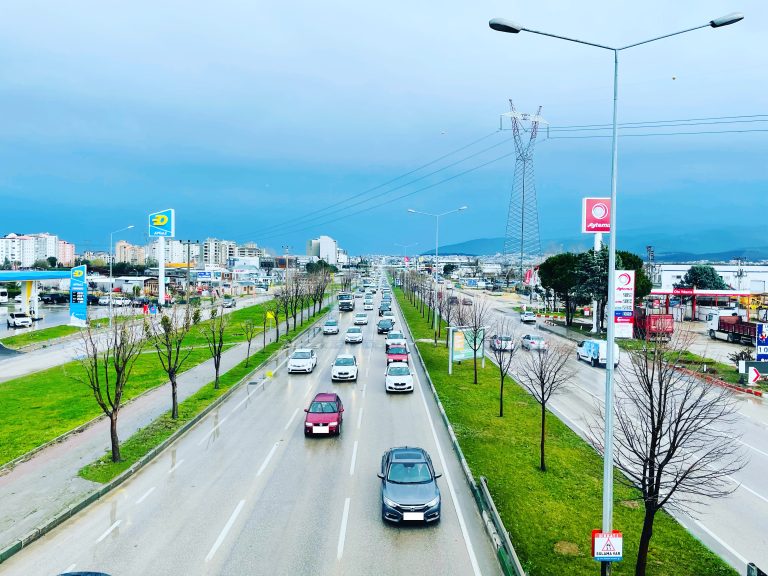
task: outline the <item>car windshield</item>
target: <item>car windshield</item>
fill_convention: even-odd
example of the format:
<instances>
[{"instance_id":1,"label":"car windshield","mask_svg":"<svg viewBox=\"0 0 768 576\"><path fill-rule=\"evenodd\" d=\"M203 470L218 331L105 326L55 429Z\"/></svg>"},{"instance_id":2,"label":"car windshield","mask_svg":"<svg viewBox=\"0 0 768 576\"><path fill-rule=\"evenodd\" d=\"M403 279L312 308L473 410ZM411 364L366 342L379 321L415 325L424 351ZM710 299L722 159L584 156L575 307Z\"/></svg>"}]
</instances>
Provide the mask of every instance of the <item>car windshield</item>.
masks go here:
<instances>
[{"instance_id":1,"label":"car windshield","mask_svg":"<svg viewBox=\"0 0 768 576\"><path fill-rule=\"evenodd\" d=\"M309 413L337 413L337 408L335 402L325 401L313 401L309 408Z\"/></svg>"},{"instance_id":2,"label":"car windshield","mask_svg":"<svg viewBox=\"0 0 768 576\"><path fill-rule=\"evenodd\" d=\"M341 358L337 358L335 365L340 366L350 366L354 365L354 359L352 358L347 357L343 357Z\"/></svg>"},{"instance_id":3,"label":"car windshield","mask_svg":"<svg viewBox=\"0 0 768 576\"><path fill-rule=\"evenodd\" d=\"M311 353L307 351L298 351L294 352L291 358L294 359L308 359L311 357Z\"/></svg>"},{"instance_id":4,"label":"car windshield","mask_svg":"<svg viewBox=\"0 0 768 576\"><path fill-rule=\"evenodd\" d=\"M389 320L382 320L379 322L379 326L385 327L390 326L391 328L391 321Z\"/></svg>"},{"instance_id":5,"label":"car windshield","mask_svg":"<svg viewBox=\"0 0 768 576\"><path fill-rule=\"evenodd\" d=\"M388 340L392 340L403 339L403 337L402 333L398 332L390 332L390 333L387 337Z\"/></svg>"},{"instance_id":6,"label":"car windshield","mask_svg":"<svg viewBox=\"0 0 768 576\"><path fill-rule=\"evenodd\" d=\"M498 338L502 341L510 341L513 339L509 336L501 336Z\"/></svg>"},{"instance_id":7,"label":"car windshield","mask_svg":"<svg viewBox=\"0 0 768 576\"><path fill-rule=\"evenodd\" d=\"M530 340L536 342L540 342L544 340L543 337L537 336L532 336L531 335Z\"/></svg>"},{"instance_id":8,"label":"car windshield","mask_svg":"<svg viewBox=\"0 0 768 576\"><path fill-rule=\"evenodd\" d=\"M357 327L351 327L346 331L349 333L360 333L361 331L361 329Z\"/></svg>"},{"instance_id":9,"label":"car windshield","mask_svg":"<svg viewBox=\"0 0 768 576\"><path fill-rule=\"evenodd\" d=\"M400 484L408 484L427 483L431 481L432 477L428 465L424 462L395 462L391 464L387 478L388 481Z\"/></svg>"},{"instance_id":10,"label":"car windshield","mask_svg":"<svg viewBox=\"0 0 768 576\"><path fill-rule=\"evenodd\" d=\"M324 324L327 326L335 326L337 325L337 321L328 321Z\"/></svg>"},{"instance_id":11,"label":"car windshield","mask_svg":"<svg viewBox=\"0 0 768 576\"><path fill-rule=\"evenodd\" d=\"M388 374L394 376L399 376L410 375L409 368L404 366L397 366L393 367L389 367Z\"/></svg>"},{"instance_id":12,"label":"car windshield","mask_svg":"<svg viewBox=\"0 0 768 576\"><path fill-rule=\"evenodd\" d=\"M406 349L402 347L397 347L393 346L389 348L389 354L393 354L400 355L406 354Z\"/></svg>"}]
</instances>

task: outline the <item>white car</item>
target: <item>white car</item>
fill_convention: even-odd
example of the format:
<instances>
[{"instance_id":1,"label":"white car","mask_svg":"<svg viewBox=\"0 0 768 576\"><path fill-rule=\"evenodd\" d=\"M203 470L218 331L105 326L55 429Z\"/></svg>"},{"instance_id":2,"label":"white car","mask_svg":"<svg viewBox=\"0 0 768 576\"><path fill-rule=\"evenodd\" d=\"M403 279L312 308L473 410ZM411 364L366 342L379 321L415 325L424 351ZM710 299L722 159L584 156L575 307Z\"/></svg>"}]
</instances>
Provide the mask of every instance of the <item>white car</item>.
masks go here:
<instances>
[{"instance_id":1,"label":"white car","mask_svg":"<svg viewBox=\"0 0 768 576\"><path fill-rule=\"evenodd\" d=\"M489 338L490 343L490 347L494 350L510 351L513 347L513 341L511 336L499 335L494 335Z\"/></svg>"},{"instance_id":2,"label":"white car","mask_svg":"<svg viewBox=\"0 0 768 576\"><path fill-rule=\"evenodd\" d=\"M322 331L324 335L333 334L339 334L338 320L328 320L324 323Z\"/></svg>"},{"instance_id":3,"label":"white car","mask_svg":"<svg viewBox=\"0 0 768 576\"><path fill-rule=\"evenodd\" d=\"M348 380L357 381L358 371L358 365L355 356L350 354L340 354L337 357L332 366L331 381Z\"/></svg>"},{"instance_id":4,"label":"white car","mask_svg":"<svg viewBox=\"0 0 768 576\"><path fill-rule=\"evenodd\" d=\"M395 315L393 311L391 310L384 310L382 314L382 319L388 319L392 321L392 322L394 326L395 320Z\"/></svg>"},{"instance_id":5,"label":"white car","mask_svg":"<svg viewBox=\"0 0 768 576\"><path fill-rule=\"evenodd\" d=\"M22 312L12 312L8 315L7 322L7 328L13 328L32 327L32 320L30 316L26 313Z\"/></svg>"},{"instance_id":6,"label":"white car","mask_svg":"<svg viewBox=\"0 0 768 576\"><path fill-rule=\"evenodd\" d=\"M526 311L521 313L521 322L526 323L535 323L536 321L536 316L534 312L530 311Z\"/></svg>"},{"instance_id":7,"label":"white car","mask_svg":"<svg viewBox=\"0 0 768 576\"><path fill-rule=\"evenodd\" d=\"M373 311L374 309L374 305L372 301L365 301L363 308L366 311Z\"/></svg>"},{"instance_id":8,"label":"white car","mask_svg":"<svg viewBox=\"0 0 768 576\"><path fill-rule=\"evenodd\" d=\"M402 332L396 331L390 331L387 335L385 339L385 349L392 345L401 346L407 347L407 342Z\"/></svg>"},{"instance_id":9,"label":"white car","mask_svg":"<svg viewBox=\"0 0 768 576\"><path fill-rule=\"evenodd\" d=\"M394 362L388 365L385 377L385 388L386 392L403 392L408 391L413 392L414 388L412 371L407 364L402 362Z\"/></svg>"},{"instance_id":10,"label":"white car","mask_svg":"<svg viewBox=\"0 0 768 576\"><path fill-rule=\"evenodd\" d=\"M522 347L527 350L539 350L544 351L548 350L548 342L543 336L527 334L522 339Z\"/></svg>"},{"instance_id":11,"label":"white car","mask_svg":"<svg viewBox=\"0 0 768 576\"><path fill-rule=\"evenodd\" d=\"M314 369L317 363L317 355L313 349L298 349L293 352L288 361L288 373L301 372L311 373Z\"/></svg>"},{"instance_id":12,"label":"white car","mask_svg":"<svg viewBox=\"0 0 768 576\"><path fill-rule=\"evenodd\" d=\"M100 306L109 306L110 302L110 298L107 294L107 296L103 296L99 297L98 304Z\"/></svg>"},{"instance_id":13,"label":"white car","mask_svg":"<svg viewBox=\"0 0 768 576\"><path fill-rule=\"evenodd\" d=\"M354 319L354 324L357 325L367 325L368 323L368 315L364 313L356 313Z\"/></svg>"},{"instance_id":14,"label":"white car","mask_svg":"<svg viewBox=\"0 0 768 576\"><path fill-rule=\"evenodd\" d=\"M363 343L363 338L362 329L357 326L352 326L347 329L345 336L345 343Z\"/></svg>"}]
</instances>

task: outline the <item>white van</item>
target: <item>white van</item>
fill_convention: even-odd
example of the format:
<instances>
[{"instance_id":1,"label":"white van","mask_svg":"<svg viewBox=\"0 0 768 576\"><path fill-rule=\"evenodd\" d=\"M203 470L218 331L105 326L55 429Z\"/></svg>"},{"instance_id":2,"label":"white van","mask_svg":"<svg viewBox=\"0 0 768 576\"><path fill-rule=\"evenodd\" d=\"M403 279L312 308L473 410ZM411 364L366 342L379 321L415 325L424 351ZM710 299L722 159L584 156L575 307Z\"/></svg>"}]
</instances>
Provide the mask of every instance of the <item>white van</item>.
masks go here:
<instances>
[{"instance_id":1,"label":"white van","mask_svg":"<svg viewBox=\"0 0 768 576\"><path fill-rule=\"evenodd\" d=\"M7 303L9 299L7 289L3 287L0 287L0 304L5 303Z\"/></svg>"},{"instance_id":2,"label":"white van","mask_svg":"<svg viewBox=\"0 0 768 576\"><path fill-rule=\"evenodd\" d=\"M586 340L579 343L576 350L577 358L588 362L594 367L600 365L605 366L607 359L607 342L600 340ZM617 367L619 363L620 350L618 344L614 343L614 367Z\"/></svg>"}]
</instances>

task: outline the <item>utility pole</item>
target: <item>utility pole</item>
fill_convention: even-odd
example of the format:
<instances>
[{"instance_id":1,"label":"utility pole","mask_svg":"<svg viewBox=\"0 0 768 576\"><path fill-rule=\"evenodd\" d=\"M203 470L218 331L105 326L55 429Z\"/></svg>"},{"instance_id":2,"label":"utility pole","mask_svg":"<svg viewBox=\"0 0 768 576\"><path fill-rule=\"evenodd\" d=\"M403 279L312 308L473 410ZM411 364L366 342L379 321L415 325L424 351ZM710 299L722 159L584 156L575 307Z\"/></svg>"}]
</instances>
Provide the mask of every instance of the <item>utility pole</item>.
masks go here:
<instances>
[{"instance_id":1,"label":"utility pole","mask_svg":"<svg viewBox=\"0 0 768 576\"><path fill-rule=\"evenodd\" d=\"M195 245L199 246L199 241L197 240L195 241L187 240L185 241L181 241L181 244L186 246L187 250L187 281L186 286L187 297L186 299L188 304L191 296L191 245ZM198 260L199 258L199 249L198 251Z\"/></svg>"}]
</instances>

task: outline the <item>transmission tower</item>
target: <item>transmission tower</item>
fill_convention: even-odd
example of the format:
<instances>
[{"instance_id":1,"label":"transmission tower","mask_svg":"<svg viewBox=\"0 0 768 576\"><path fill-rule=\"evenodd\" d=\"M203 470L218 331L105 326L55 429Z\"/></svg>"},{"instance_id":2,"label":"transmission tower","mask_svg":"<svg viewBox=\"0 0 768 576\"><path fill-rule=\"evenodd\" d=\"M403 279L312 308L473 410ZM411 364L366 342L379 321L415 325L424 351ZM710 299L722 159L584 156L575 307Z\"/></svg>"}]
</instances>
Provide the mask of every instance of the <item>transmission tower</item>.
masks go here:
<instances>
[{"instance_id":1,"label":"transmission tower","mask_svg":"<svg viewBox=\"0 0 768 576\"><path fill-rule=\"evenodd\" d=\"M514 260L518 260L520 282L524 279L523 269L526 260L536 260L541 254L538 213L534 175L533 156L539 124L547 122L540 116L541 105L535 115L517 112L510 98L510 112L501 115L502 130L504 118L510 118L516 150L516 156L513 185L509 205L504 247L504 262L511 266Z\"/></svg>"}]
</instances>

